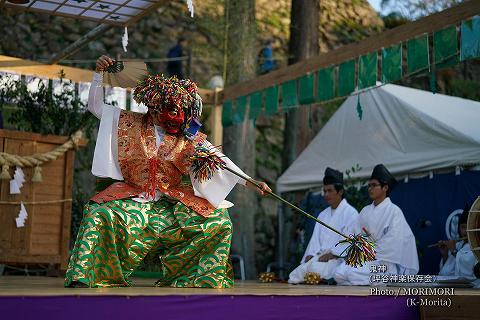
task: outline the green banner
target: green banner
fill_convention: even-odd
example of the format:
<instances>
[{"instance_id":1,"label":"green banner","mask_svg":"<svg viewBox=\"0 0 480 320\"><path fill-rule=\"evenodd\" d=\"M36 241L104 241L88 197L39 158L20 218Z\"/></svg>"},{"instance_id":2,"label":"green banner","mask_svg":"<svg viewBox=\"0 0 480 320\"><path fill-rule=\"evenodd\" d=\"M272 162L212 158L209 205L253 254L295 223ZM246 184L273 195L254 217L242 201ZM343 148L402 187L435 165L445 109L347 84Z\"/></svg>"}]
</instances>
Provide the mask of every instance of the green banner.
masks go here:
<instances>
[{"instance_id":1,"label":"green banner","mask_svg":"<svg viewBox=\"0 0 480 320\"><path fill-rule=\"evenodd\" d=\"M297 94L297 85L296 80L291 80L281 84L282 94L282 109L284 110L288 110L297 107L299 104Z\"/></svg>"},{"instance_id":2,"label":"green banner","mask_svg":"<svg viewBox=\"0 0 480 320\"><path fill-rule=\"evenodd\" d=\"M326 101L335 98L335 67L328 67L330 68L325 68L318 71L317 86L317 101Z\"/></svg>"},{"instance_id":3,"label":"green banner","mask_svg":"<svg viewBox=\"0 0 480 320\"><path fill-rule=\"evenodd\" d=\"M314 74L307 74L299 79L299 100L300 104L310 104L314 102L315 101L314 92Z\"/></svg>"},{"instance_id":4,"label":"green banner","mask_svg":"<svg viewBox=\"0 0 480 320\"><path fill-rule=\"evenodd\" d=\"M247 117L251 120L256 119L259 115L261 111L262 103L262 92L255 92L250 95L250 102L249 107L250 105L249 113L249 117Z\"/></svg>"},{"instance_id":5,"label":"green banner","mask_svg":"<svg viewBox=\"0 0 480 320\"><path fill-rule=\"evenodd\" d=\"M480 17L477 16L469 20L462 22L461 29L461 49L460 58L462 61L468 59L480 57Z\"/></svg>"},{"instance_id":6,"label":"green banner","mask_svg":"<svg viewBox=\"0 0 480 320\"><path fill-rule=\"evenodd\" d=\"M231 126L232 124L233 104L231 100L227 100L223 102L222 115L222 125L225 127Z\"/></svg>"},{"instance_id":7,"label":"green banner","mask_svg":"<svg viewBox=\"0 0 480 320\"><path fill-rule=\"evenodd\" d=\"M233 124L237 124L242 123L245 119L245 115L247 104L247 96L241 96L236 99L236 101L234 110L233 119L232 117Z\"/></svg>"},{"instance_id":8,"label":"green banner","mask_svg":"<svg viewBox=\"0 0 480 320\"><path fill-rule=\"evenodd\" d=\"M458 42L457 37L457 30L455 26L453 26L434 32L433 37L434 54L434 58L435 64L444 63L452 59L456 59L458 51L457 46Z\"/></svg>"},{"instance_id":9,"label":"green banner","mask_svg":"<svg viewBox=\"0 0 480 320\"><path fill-rule=\"evenodd\" d=\"M381 78L383 83L388 83L396 81L402 78L402 45L401 43L387 48L382 48L382 74Z\"/></svg>"},{"instance_id":10,"label":"green banner","mask_svg":"<svg viewBox=\"0 0 480 320\"><path fill-rule=\"evenodd\" d=\"M359 70L358 83L359 89L363 89L369 87L375 86L377 79L377 63L378 59L377 56L377 52L373 52L359 57Z\"/></svg>"},{"instance_id":11,"label":"green banner","mask_svg":"<svg viewBox=\"0 0 480 320\"><path fill-rule=\"evenodd\" d=\"M429 56L428 35L427 34L407 41L407 70L409 74L416 72L421 70L428 71L429 65Z\"/></svg>"},{"instance_id":12,"label":"green banner","mask_svg":"<svg viewBox=\"0 0 480 320\"><path fill-rule=\"evenodd\" d=\"M339 96L347 96L355 90L355 60L353 59L343 63L339 65L338 86L339 86L338 91Z\"/></svg>"},{"instance_id":13,"label":"green banner","mask_svg":"<svg viewBox=\"0 0 480 320\"><path fill-rule=\"evenodd\" d=\"M268 117L276 114L278 110L278 87L279 86L275 85L265 90L265 115Z\"/></svg>"}]
</instances>

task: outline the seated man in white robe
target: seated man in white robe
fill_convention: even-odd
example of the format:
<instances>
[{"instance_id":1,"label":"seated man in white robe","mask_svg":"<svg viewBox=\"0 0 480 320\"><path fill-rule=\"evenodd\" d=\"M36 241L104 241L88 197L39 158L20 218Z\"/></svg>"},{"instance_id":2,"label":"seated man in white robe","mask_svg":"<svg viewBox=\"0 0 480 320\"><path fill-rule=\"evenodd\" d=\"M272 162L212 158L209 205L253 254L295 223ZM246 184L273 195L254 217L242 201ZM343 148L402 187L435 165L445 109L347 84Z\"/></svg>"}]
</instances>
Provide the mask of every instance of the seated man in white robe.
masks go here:
<instances>
[{"instance_id":1,"label":"seated man in white robe","mask_svg":"<svg viewBox=\"0 0 480 320\"><path fill-rule=\"evenodd\" d=\"M398 275L409 275L416 274L419 269L417 250L414 236L400 208L391 202L388 196L396 183L395 179L383 165L379 164L374 169L368 184L369 195L373 203L363 208L359 215L359 221L361 228L358 232L365 232L376 244L376 260L366 263L362 266L357 268L346 265L344 262L338 267L334 277L338 285L370 285L371 276L379 273L370 273L374 270L380 270L379 274Z\"/></svg>"},{"instance_id":2,"label":"seated man in white robe","mask_svg":"<svg viewBox=\"0 0 480 320\"><path fill-rule=\"evenodd\" d=\"M332 278L336 267L340 264L342 260L340 256L345 249L345 245L336 245L342 238L338 234L334 233L317 223L300 265L290 273L288 282L294 284L303 283L306 272L313 272L317 273L324 279L328 279ZM345 234L352 234L358 227L358 211L350 205L344 197L343 173L327 167L323 181L324 198L330 206L321 212L317 218Z\"/></svg>"},{"instance_id":3,"label":"seated man in white robe","mask_svg":"<svg viewBox=\"0 0 480 320\"><path fill-rule=\"evenodd\" d=\"M463 213L460 215L458 223L458 232L460 237L460 241L452 240L439 241L439 247L442 257L440 264L440 269L439 276L455 276L460 277L475 278L474 269L476 262L476 258L466 238L467 234L467 223L470 206L467 205L464 209Z\"/></svg>"}]
</instances>

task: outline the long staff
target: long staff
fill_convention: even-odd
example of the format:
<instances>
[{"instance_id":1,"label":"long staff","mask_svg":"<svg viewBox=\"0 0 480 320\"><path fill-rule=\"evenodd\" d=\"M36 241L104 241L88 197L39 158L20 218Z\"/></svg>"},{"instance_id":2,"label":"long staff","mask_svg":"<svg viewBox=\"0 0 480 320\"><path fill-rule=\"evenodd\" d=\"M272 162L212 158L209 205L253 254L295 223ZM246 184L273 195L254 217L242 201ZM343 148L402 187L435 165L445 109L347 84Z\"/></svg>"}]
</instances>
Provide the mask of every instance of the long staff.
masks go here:
<instances>
[{"instance_id":1,"label":"long staff","mask_svg":"<svg viewBox=\"0 0 480 320\"><path fill-rule=\"evenodd\" d=\"M214 173L219 170L226 170L243 179L251 183L271 196L294 209L295 211L299 212L308 218L313 220L332 231L345 238L337 244L348 243L349 245L342 253L346 254L344 257L347 264L354 267L361 266L366 262L375 260L375 244L365 236L361 234L352 235L348 236L306 212L300 208L276 194L270 191L264 190L260 184L254 180L228 167L224 161L216 153L215 148L209 148L202 146L197 146L195 153L191 158L192 162L192 169L195 179L201 182L211 179Z\"/></svg>"}]
</instances>

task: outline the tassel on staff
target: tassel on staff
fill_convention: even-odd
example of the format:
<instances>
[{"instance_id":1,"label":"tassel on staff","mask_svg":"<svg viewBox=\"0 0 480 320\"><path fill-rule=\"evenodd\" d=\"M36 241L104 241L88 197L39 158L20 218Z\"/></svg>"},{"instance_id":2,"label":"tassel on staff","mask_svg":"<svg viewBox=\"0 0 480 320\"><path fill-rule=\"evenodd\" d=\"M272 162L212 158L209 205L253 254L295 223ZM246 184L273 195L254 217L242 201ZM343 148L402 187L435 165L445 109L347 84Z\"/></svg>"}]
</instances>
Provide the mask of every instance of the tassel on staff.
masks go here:
<instances>
[{"instance_id":1,"label":"tassel on staff","mask_svg":"<svg viewBox=\"0 0 480 320\"><path fill-rule=\"evenodd\" d=\"M355 267L362 266L366 262L375 260L375 243L362 234L352 235L346 235L308 213L274 193L270 191L264 190L266 193L285 204L291 207L305 216L319 223L323 226L340 235L345 239L340 241L338 244L349 243L348 247L343 251L346 264ZM195 153L191 156L192 164L192 169L194 177L197 181L202 182L210 179L217 170L226 170L247 181L254 185L261 190L262 188L256 181L227 167L225 162L217 154L215 148L209 148L202 146L196 146Z\"/></svg>"}]
</instances>

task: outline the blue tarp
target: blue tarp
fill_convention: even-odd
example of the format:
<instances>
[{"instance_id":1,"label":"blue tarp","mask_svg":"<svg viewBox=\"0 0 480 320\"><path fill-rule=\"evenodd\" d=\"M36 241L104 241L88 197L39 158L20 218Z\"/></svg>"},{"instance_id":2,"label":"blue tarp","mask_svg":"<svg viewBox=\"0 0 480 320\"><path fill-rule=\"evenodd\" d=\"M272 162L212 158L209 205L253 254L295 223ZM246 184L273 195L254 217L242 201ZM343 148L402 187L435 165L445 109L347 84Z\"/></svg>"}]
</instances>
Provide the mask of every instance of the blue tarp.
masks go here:
<instances>
[{"instance_id":1,"label":"blue tarp","mask_svg":"<svg viewBox=\"0 0 480 320\"><path fill-rule=\"evenodd\" d=\"M410 179L408 183L400 182L393 191L391 197L392 201L401 208L416 238L419 253L420 273L425 274L437 274L439 269L440 254L438 248L427 248L428 245L436 242L441 239L446 239L445 224L448 217L451 213L457 209L463 209L467 202L470 206L476 198L480 195L480 171L463 171L459 176L454 173L442 174L435 174L431 180L429 177L418 179Z\"/></svg>"}]
</instances>

